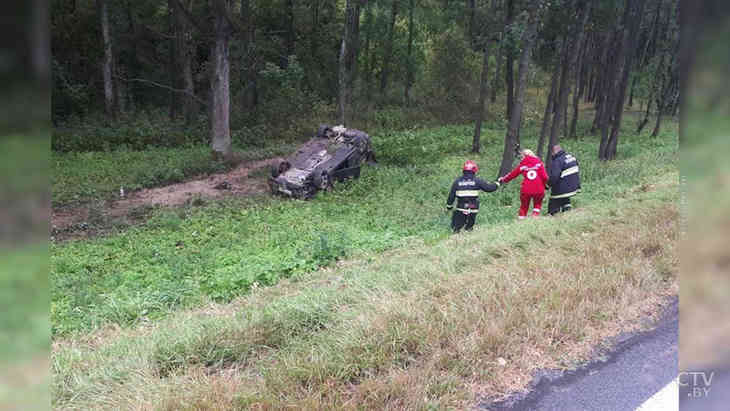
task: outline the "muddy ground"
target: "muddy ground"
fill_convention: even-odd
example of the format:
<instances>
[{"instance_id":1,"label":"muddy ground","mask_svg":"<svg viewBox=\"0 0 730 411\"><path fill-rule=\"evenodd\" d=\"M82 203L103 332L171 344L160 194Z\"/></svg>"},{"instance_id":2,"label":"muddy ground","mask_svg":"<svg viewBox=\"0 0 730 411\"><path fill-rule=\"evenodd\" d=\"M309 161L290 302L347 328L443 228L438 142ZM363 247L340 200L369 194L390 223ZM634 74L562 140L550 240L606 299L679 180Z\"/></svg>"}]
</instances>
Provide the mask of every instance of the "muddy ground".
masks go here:
<instances>
[{"instance_id":1,"label":"muddy ground","mask_svg":"<svg viewBox=\"0 0 730 411\"><path fill-rule=\"evenodd\" d=\"M138 190L113 199L91 202L86 204L54 208L51 213L51 239L63 241L68 239L88 237L102 234L116 226L135 224L145 221L151 210L161 207L175 207L198 204L210 199L232 196L240 197L261 194L268 192L267 178L269 174L270 166L282 158L273 158L243 163L228 172L202 176L183 182L160 187Z\"/></svg>"}]
</instances>

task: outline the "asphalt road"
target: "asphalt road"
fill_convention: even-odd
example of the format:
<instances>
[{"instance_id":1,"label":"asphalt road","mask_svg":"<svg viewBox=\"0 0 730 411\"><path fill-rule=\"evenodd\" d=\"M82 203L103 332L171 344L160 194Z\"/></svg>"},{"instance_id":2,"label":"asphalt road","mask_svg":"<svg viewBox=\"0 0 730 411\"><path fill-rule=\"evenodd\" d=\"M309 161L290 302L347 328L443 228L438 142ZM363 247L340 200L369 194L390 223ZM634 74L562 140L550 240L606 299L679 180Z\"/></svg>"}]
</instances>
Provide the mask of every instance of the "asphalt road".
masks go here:
<instances>
[{"instance_id":1,"label":"asphalt road","mask_svg":"<svg viewBox=\"0 0 730 411\"><path fill-rule=\"evenodd\" d=\"M666 309L656 327L649 331L621 337L615 349L596 360L575 371L565 372L550 370L542 371L536 376L529 393L516 395L500 403L482 404L479 408L491 410L546 410L575 411L598 410L604 411L617 410L634 410L663 388L678 377L678 301L676 297ZM730 392L726 395L730 400Z\"/></svg>"}]
</instances>

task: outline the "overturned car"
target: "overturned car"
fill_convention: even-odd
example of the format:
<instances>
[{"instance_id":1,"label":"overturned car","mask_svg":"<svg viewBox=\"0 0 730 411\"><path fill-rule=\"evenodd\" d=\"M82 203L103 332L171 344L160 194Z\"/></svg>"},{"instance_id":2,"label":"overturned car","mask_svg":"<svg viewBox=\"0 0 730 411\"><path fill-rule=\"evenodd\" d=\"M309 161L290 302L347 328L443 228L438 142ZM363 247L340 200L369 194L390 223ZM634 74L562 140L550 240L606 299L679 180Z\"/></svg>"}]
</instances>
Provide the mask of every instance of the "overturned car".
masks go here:
<instances>
[{"instance_id":1,"label":"overturned car","mask_svg":"<svg viewBox=\"0 0 730 411\"><path fill-rule=\"evenodd\" d=\"M319 189L330 189L334 182L353 177L359 178L361 166L364 161L374 162L375 158L371 146L370 137L363 131L337 126L321 125L313 138L304 144L293 154L288 158L272 166L271 175L269 183L272 193L302 199L311 198Z\"/></svg>"}]
</instances>

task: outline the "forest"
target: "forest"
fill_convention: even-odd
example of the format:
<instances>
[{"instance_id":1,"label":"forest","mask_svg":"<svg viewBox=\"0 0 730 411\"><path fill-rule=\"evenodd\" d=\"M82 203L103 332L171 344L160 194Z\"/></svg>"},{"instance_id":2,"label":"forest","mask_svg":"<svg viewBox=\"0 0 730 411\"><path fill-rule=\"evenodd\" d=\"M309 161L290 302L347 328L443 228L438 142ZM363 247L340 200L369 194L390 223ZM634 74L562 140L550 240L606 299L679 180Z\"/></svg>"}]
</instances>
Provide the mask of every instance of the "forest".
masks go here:
<instances>
[{"instance_id":1,"label":"forest","mask_svg":"<svg viewBox=\"0 0 730 411\"><path fill-rule=\"evenodd\" d=\"M679 181L679 120L683 113L685 48L680 48L679 0L51 0L51 146L50 315L52 405L58 409L471 409L526 389L536 370L576 369L621 332L637 331L678 293ZM520 148L533 150L549 168L556 144L579 159L581 188L570 214L516 220L521 187L515 182L480 196L481 210L474 232L453 234L444 201L467 159L479 164L478 177L493 182L516 167ZM305 201L273 196L267 185L271 167L314 135L320 124L342 125L368 132L378 163L363 165L360 178L343 181Z\"/></svg>"},{"instance_id":2,"label":"forest","mask_svg":"<svg viewBox=\"0 0 730 411\"><path fill-rule=\"evenodd\" d=\"M601 136L596 156L608 160L616 157L624 108L643 111L637 133L651 122L653 137L658 134L663 116L676 115L679 109L678 2L663 0L589 1L476 1L397 0L309 1L121 1L56 0L52 1L53 149L60 151L88 151L206 143L217 156L231 156L233 146L266 139L296 139L316 128L311 119L365 128L379 123L402 129L427 122L441 124L472 122L476 125L470 149L479 153L482 121L502 121L506 126L501 172L511 167L513 146L519 143L529 87L546 91L537 153L545 153L562 138L574 138L582 106L594 106L590 132Z\"/></svg>"}]
</instances>

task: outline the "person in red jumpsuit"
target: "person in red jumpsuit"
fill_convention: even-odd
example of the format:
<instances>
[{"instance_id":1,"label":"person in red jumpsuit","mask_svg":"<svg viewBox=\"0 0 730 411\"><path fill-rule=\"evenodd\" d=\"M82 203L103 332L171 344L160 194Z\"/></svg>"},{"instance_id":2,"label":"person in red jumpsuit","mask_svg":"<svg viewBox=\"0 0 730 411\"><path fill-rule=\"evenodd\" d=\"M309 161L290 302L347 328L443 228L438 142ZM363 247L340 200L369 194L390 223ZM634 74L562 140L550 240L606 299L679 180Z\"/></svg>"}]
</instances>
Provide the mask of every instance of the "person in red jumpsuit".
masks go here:
<instances>
[{"instance_id":1,"label":"person in red jumpsuit","mask_svg":"<svg viewBox=\"0 0 730 411\"><path fill-rule=\"evenodd\" d=\"M503 183L507 183L521 174L523 177L520 196L520 206L518 218L522 219L526 218L531 200L533 204L532 216L540 216L541 209L545 191L545 188L549 178L544 165L540 159L529 149L522 149L520 153L521 160L517 167L505 176L499 178L498 182Z\"/></svg>"}]
</instances>

